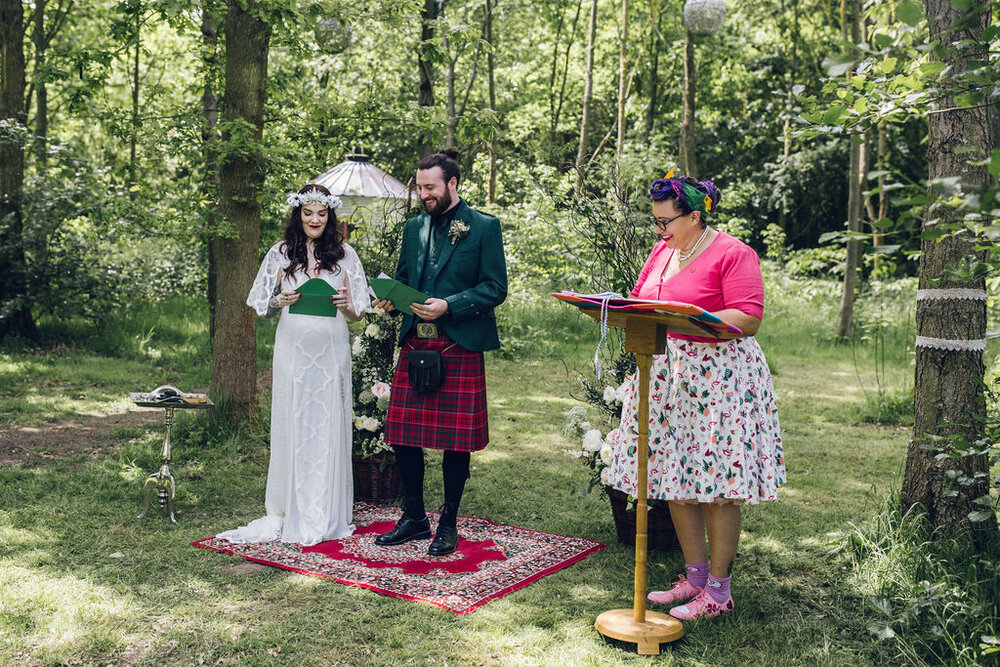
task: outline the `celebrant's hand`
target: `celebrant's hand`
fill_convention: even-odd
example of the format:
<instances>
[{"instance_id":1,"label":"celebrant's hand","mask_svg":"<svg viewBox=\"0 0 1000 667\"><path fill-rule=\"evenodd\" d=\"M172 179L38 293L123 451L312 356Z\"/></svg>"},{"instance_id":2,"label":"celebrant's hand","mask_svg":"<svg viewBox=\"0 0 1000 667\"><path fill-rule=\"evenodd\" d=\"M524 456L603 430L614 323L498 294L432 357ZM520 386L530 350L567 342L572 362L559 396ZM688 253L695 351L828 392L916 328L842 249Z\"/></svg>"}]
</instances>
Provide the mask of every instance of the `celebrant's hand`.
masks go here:
<instances>
[{"instance_id":1,"label":"celebrant's hand","mask_svg":"<svg viewBox=\"0 0 1000 667\"><path fill-rule=\"evenodd\" d=\"M394 310L394 306L390 300L381 300L375 299L372 304L375 311L382 315L388 314L390 312Z\"/></svg>"},{"instance_id":2,"label":"celebrant's hand","mask_svg":"<svg viewBox=\"0 0 1000 667\"><path fill-rule=\"evenodd\" d=\"M346 310L354 312L349 295L345 289L339 289L336 294L331 295L331 302L333 306L341 310Z\"/></svg>"},{"instance_id":3,"label":"celebrant's hand","mask_svg":"<svg viewBox=\"0 0 1000 667\"><path fill-rule=\"evenodd\" d=\"M284 290L279 294L277 296L277 305L282 308L293 304L297 302L301 295L293 290Z\"/></svg>"},{"instance_id":4,"label":"celebrant's hand","mask_svg":"<svg viewBox=\"0 0 1000 667\"><path fill-rule=\"evenodd\" d=\"M414 303L410 304L411 308L416 315L425 321L433 321L445 315L448 311L448 303L446 300L437 298L429 298L424 304Z\"/></svg>"}]
</instances>

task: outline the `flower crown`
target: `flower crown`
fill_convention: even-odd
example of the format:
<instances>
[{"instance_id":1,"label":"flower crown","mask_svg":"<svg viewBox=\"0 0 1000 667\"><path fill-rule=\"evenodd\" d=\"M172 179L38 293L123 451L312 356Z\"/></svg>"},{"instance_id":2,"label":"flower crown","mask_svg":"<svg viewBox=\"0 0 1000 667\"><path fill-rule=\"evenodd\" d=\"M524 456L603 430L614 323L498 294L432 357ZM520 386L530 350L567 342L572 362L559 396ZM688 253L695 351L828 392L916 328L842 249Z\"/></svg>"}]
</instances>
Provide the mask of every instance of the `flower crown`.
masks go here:
<instances>
[{"instance_id":1,"label":"flower crown","mask_svg":"<svg viewBox=\"0 0 1000 667\"><path fill-rule=\"evenodd\" d=\"M692 210L696 210L704 212L710 212L715 208L720 192L711 180L700 182L697 187L678 179L673 179L674 169L670 169L666 176L653 182L650 189L650 196L655 201L666 200L671 191Z\"/></svg>"},{"instance_id":2,"label":"flower crown","mask_svg":"<svg viewBox=\"0 0 1000 667\"><path fill-rule=\"evenodd\" d=\"M333 194L327 195L323 194L320 190L312 188L303 193L292 192L287 195L286 204L292 208L295 208L309 204L322 204L332 209L338 208L342 203L339 197Z\"/></svg>"}]
</instances>

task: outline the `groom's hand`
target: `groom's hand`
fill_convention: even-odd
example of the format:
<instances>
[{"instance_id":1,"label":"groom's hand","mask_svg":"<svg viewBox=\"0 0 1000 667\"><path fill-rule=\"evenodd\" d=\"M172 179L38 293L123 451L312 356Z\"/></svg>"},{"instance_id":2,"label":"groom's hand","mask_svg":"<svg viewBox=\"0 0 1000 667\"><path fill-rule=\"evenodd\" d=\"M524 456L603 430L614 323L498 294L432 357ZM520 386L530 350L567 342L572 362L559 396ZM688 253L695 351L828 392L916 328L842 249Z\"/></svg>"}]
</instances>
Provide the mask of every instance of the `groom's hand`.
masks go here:
<instances>
[{"instance_id":1,"label":"groom's hand","mask_svg":"<svg viewBox=\"0 0 1000 667\"><path fill-rule=\"evenodd\" d=\"M394 310L394 306L390 300L379 300L375 299L372 304L374 309L380 314L384 315L389 313Z\"/></svg>"},{"instance_id":2,"label":"groom's hand","mask_svg":"<svg viewBox=\"0 0 1000 667\"><path fill-rule=\"evenodd\" d=\"M433 321L445 315L448 311L448 303L446 300L437 298L429 298L424 304L412 303L410 306L414 313L424 321Z\"/></svg>"}]
</instances>

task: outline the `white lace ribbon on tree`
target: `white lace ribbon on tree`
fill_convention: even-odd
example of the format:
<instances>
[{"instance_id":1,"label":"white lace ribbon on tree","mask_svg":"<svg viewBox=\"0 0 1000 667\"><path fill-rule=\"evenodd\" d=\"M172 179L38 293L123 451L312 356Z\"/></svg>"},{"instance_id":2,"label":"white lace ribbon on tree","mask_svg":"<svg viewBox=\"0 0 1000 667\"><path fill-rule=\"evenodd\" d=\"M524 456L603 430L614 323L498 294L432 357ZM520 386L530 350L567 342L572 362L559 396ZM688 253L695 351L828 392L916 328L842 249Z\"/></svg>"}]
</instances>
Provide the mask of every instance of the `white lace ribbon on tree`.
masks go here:
<instances>
[{"instance_id":1,"label":"white lace ribbon on tree","mask_svg":"<svg viewBox=\"0 0 1000 667\"><path fill-rule=\"evenodd\" d=\"M964 299L985 301L987 298L987 291L979 289L957 288L950 288L946 289L918 289L916 297L917 301L928 300L960 300Z\"/></svg>"},{"instance_id":2,"label":"white lace ribbon on tree","mask_svg":"<svg viewBox=\"0 0 1000 667\"><path fill-rule=\"evenodd\" d=\"M946 339L918 336L916 338L916 346L919 347L957 351L975 351L980 352L984 350L986 345L986 339L968 340Z\"/></svg>"},{"instance_id":3,"label":"white lace ribbon on tree","mask_svg":"<svg viewBox=\"0 0 1000 667\"><path fill-rule=\"evenodd\" d=\"M978 300L985 301L988 296L986 290L963 288L949 288L945 289L918 289L916 297L918 301L931 300ZM917 347L958 351L969 351L982 352L986 345L986 339L978 339L968 340L935 338L917 335L915 343Z\"/></svg>"}]
</instances>

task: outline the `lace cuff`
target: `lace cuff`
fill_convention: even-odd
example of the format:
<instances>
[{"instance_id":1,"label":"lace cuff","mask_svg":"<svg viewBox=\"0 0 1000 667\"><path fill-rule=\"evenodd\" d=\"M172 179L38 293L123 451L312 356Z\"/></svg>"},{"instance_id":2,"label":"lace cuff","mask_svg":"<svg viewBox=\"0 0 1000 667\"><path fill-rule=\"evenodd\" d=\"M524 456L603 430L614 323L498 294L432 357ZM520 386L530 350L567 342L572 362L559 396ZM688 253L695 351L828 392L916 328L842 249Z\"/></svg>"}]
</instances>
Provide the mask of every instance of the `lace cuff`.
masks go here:
<instances>
[{"instance_id":1,"label":"lace cuff","mask_svg":"<svg viewBox=\"0 0 1000 667\"><path fill-rule=\"evenodd\" d=\"M281 313L282 307L278 305L277 296L272 294L267 304L267 308L262 317L268 318L272 318Z\"/></svg>"},{"instance_id":2,"label":"lace cuff","mask_svg":"<svg viewBox=\"0 0 1000 667\"><path fill-rule=\"evenodd\" d=\"M277 305L275 297L281 291L280 273L290 263L279 250L280 244L275 244L265 256L249 294L246 302L259 316L269 317L273 316L272 308Z\"/></svg>"}]
</instances>

